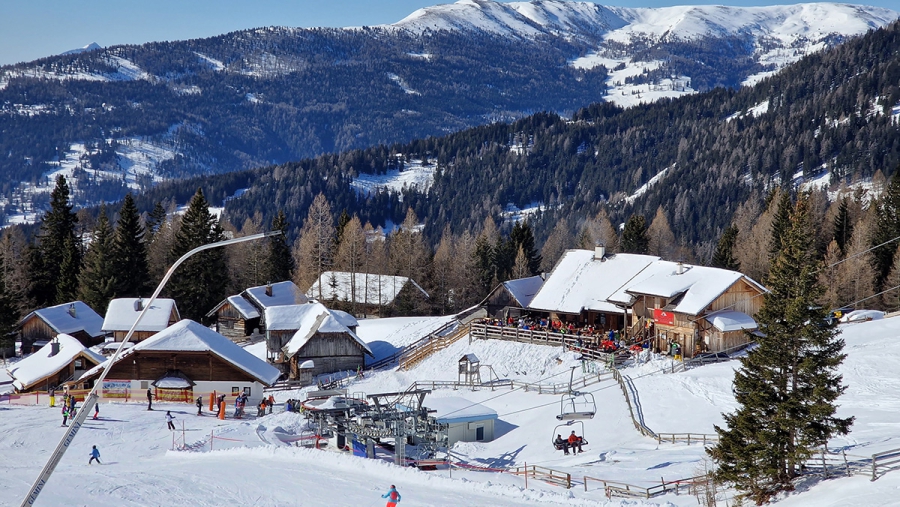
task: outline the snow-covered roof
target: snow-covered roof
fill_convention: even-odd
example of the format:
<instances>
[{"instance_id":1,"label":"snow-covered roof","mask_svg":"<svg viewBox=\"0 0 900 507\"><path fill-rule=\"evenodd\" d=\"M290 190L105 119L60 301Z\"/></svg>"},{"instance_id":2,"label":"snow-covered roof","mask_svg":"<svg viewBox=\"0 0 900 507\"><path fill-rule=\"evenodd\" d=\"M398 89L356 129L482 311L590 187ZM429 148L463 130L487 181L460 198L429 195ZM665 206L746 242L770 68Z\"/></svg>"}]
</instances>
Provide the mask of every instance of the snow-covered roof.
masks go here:
<instances>
[{"instance_id":1,"label":"snow-covered roof","mask_svg":"<svg viewBox=\"0 0 900 507\"><path fill-rule=\"evenodd\" d=\"M330 310L320 303L311 303L304 305L295 305L291 307L279 307L266 309L267 323L271 312L277 315L276 322L281 326L285 326L288 321L292 327L281 327L282 330L297 329L291 339L282 349L287 357L290 358L306 345L311 338L317 333L345 333L354 339L367 354L374 357L373 353L367 344L337 318ZM291 314L284 310L286 308L291 309Z\"/></svg>"},{"instance_id":2,"label":"snow-covered roof","mask_svg":"<svg viewBox=\"0 0 900 507\"><path fill-rule=\"evenodd\" d=\"M874 320L878 320L884 318L884 312L876 310L855 310L844 315L839 321L842 322L860 322Z\"/></svg>"},{"instance_id":3,"label":"snow-covered roof","mask_svg":"<svg viewBox=\"0 0 900 507\"><path fill-rule=\"evenodd\" d=\"M340 310L334 309L330 309L331 312L335 317L338 321L349 328L358 327L359 323L355 317L348 313Z\"/></svg>"},{"instance_id":4,"label":"snow-covered roof","mask_svg":"<svg viewBox=\"0 0 900 507\"><path fill-rule=\"evenodd\" d=\"M240 295L235 295L229 297L226 299L244 319L251 319L260 317L260 314L256 308L248 301Z\"/></svg>"},{"instance_id":5,"label":"snow-covered roof","mask_svg":"<svg viewBox=\"0 0 900 507\"><path fill-rule=\"evenodd\" d=\"M577 314L584 310L623 313L623 309L613 303L611 297L644 269L659 258L654 256L631 254L621 254L609 255L601 259L594 259L595 251L583 250L568 250L553 269L529 305L529 309Z\"/></svg>"},{"instance_id":6,"label":"snow-covered roof","mask_svg":"<svg viewBox=\"0 0 900 507\"><path fill-rule=\"evenodd\" d=\"M510 280L502 283L509 292L523 308L528 307L531 302L540 289L544 282L542 276L532 276L532 277Z\"/></svg>"},{"instance_id":7,"label":"snow-covered roof","mask_svg":"<svg viewBox=\"0 0 900 507\"><path fill-rule=\"evenodd\" d=\"M158 388L167 389L185 389L190 388L196 384L182 377L174 376L167 376L153 382L152 385Z\"/></svg>"},{"instance_id":8,"label":"snow-covered roof","mask_svg":"<svg viewBox=\"0 0 900 507\"><path fill-rule=\"evenodd\" d=\"M437 411L430 415L436 418L437 422L446 424L451 423L458 423L479 421L493 419L498 419L498 415L496 411L478 403L474 403L461 397L428 397L423 404L429 409Z\"/></svg>"},{"instance_id":9,"label":"snow-covered roof","mask_svg":"<svg viewBox=\"0 0 900 507\"><path fill-rule=\"evenodd\" d=\"M120 355L119 361L123 360L140 351L193 352L209 352L240 369L266 385L272 385L280 375L280 371L263 360L251 354L224 336L190 319L185 319L142 341ZM83 374L82 379L100 372L102 364Z\"/></svg>"},{"instance_id":10,"label":"snow-covered roof","mask_svg":"<svg viewBox=\"0 0 900 507\"><path fill-rule=\"evenodd\" d=\"M756 322L752 317L744 313L736 311L719 311L706 316L705 319L717 329L722 332L736 331L741 330L751 330L759 328Z\"/></svg>"},{"instance_id":11,"label":"snow-covered roof","mask_svg":"<svg viewBox=\"0 0 900 507\"><path fill-rule=\"evenodd\" d=\"M76 357L83 356L98 364L105 361L105 357L88 349L77 339L67 334L59 334L56 339L59 343L59 352L51 357L52 347L52 342L45 345L36 352L14 364L8 371L10 377L14 379L13 384L19 390L27 389L37 382L58 372L69 365Z\"/></svg>"},{"instance_id":12,"label":"snow-covered roof","mask_svg":"<svg viewBox=\"0 0 900 507\"><path fill-rule=\"evenodd\" d=\"M358 303L376 305L390 305L408 282L428 298L428 293L414 281L406 277L385 275L326 271L321 274L319 278L306 293L310 298L319 298L319 286L322 292L321 299L326 300L349 301L354 300ZM355 280L355 286L351 287L351 280ZM355 299L351 298L351 294L355 294Z\"/></svg>"},{"instance_id":13,"label":"snow-covered roof","mask_svg":"<svg viewBox=\"0 0 900 507\"><path fill-rule=\"evenodd\" d=\"M110 301L102 327L103 331L109 332L116 331L128 331L134 323L147 301L141 298L118 298ZM156 298L153 302L135 330L137 332L157 332L166 329L169 325L170 318L174 309L176 321L179 316L174 299ZM136 305L137 301L141 301L141 305Z\"/></svg>"},{"instance_id":14,"label":"snow-covered roof","mask_svg":"<svg viewBox=\"0 0 900 507\"><path fill-rule=\"evenodd\" d=\"M36 316L45 322L57 333L73 334L82 331L95 338L104 334L102 329L103 318L87 305L80 301L75 301L37 310L28 314L19 324L20 325L29 320L32 316Z\"/></svg>"},{"instance_id":15,"label":"snow-covered roof","mask_svg":"<svg viewBox=\"0 0 900 507\"><path fill-rule=\"evenodd\" d=\"M626 288L626 292L633 295L647 295L668 298L683 294L671 311L692 315L698 315L716 299L740 279L746 277L741 273L719 268L689 265L683 265L681 274L678 273L679 267L677 262L658 260L639 274ZM748 278L748 283L759 286Z\"/></svg>"},{"instance_id":16,"label":"snow-covered roof","mask_svg":"<svg viewBox=\"0 0 900 507\"><path fill-rule=\"evenodd\" d=\"M296 285L291 281L280 282L246 289L241 295L247 298L258 310L264 310L269 307L301 304L307 303L308 299Z\"/></svg>"}]
</instances>

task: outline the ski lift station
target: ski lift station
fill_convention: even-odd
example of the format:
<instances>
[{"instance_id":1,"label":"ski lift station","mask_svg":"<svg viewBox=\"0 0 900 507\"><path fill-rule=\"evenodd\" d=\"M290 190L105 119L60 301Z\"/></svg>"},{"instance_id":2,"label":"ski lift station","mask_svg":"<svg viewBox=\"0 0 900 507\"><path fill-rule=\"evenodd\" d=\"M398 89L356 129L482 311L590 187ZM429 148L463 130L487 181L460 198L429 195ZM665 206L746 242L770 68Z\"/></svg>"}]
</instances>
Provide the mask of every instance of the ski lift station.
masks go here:
<instances>
[{"instance_id":1,"label":"ski lift station","mask_svg":"<svg viewBox=\"0 0 900 507\"><path fill-rule=\"evenodd\" d=\"M498 418L497 412L487 407L460 397L429 397L427 403L429 415L435 418L438 423L448 425L447 434L448 438L447 447L451 447L457 442L486 442L493 441L495 422Z\"/></svg>"}]
</instances>

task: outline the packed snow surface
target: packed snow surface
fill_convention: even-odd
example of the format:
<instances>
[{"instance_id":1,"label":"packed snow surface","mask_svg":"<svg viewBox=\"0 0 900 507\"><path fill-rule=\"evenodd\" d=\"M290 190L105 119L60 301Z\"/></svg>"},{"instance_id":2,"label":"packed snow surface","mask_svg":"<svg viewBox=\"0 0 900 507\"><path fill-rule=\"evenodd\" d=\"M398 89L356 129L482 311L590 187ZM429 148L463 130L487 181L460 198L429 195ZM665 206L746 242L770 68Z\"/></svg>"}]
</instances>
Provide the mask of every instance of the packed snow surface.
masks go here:
<instances>
[{"instance_id":1,"label":"packed snow surface","mask_svg":"<svg viewBox=\"0 0 900 507\"><path fill-rule=\"evenodd\" d=\"M533 479L525 480L510 474L467 471L459 468L429 472L389 465L390 455L380 448L374 461L328 450L314 450L290 446L300 438L305 421L299 414L277 411L264 417L221 421L207 415L198 418L192 405L163 404L149 412L143 404L102 403L99 420L87 420L39 497L38 505L142 506L147 505L217 506L226 503L265 506L381 506L388 487L395 484L403 497L403 506L639 506L696 507L695 496L671 494L646 500L606 498L601 485L592 481L584 489L584 476L648 487L665 480L683 479L702 473L705 463L703 445L660 443L635 432L619 384L606 380L584 388L596 398L597 417L584 422L585 453L567 456L551 448L550 440L570 427L558 428L559 397L515 390L434 390L424 399L463 398L497 412L494 442L457 443L453 450L454 463L485 468L534 465L571 473L574 485L570 491ZM840 369L848 391L839 399L838 417L856 416L851 434L831 440L829 449L845 451L850 456L863 456L900 447L900 429L895 420L900 407L900 376L895 363L900 351L900 319L889 318L839 325L847 357ZM723 424L722 412L736 409L731 387L736 361L711 365L671 374L672 360L644 355L640 363L622 368L622 374L631 378L638 392L637 403L646 425L657 432L713 433L713 425ZM576 379L586 370L603 369L594 363L581 364L575 353L545 345L461 339L408 371L373 372L349 385L350 392L371 393L405 390L413 381L457 379L456 363L465 354L475 354L488 369L482 375L544 384L567 383L571 366L576 366ZM4 480L0 485L0 505L18 505L64 431L56 408L0 403L0 453L4 458ZM806 479L794 493L777 498L776 506L836 505L855 507L897 505L900 471L889 471L872 483L867 475ZM397 346L414 341L422 330L411 331L414 318L360 321L361 334L368 340L395 340ZM103 465L87 465L91 444L99 448ZM177 432L167 431L163 410L173 410ZM300 391L275 392L277 402L304 396ZM435 318L421 318L433 326Z\"/></svg>"}]
</instances>

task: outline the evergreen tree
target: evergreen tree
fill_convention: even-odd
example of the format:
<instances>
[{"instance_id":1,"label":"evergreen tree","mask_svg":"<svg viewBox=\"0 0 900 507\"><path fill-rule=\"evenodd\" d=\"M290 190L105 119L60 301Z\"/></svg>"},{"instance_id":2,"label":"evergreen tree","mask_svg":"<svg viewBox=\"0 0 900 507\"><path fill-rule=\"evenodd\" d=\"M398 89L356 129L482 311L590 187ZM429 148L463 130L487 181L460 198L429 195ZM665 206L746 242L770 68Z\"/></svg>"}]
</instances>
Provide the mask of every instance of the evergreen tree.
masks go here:
<instances>
[{"instance_id":1,"label":"evergreen tree","mask_svg":"<svg viewBox=\"0 0 900 507\"><path fill-rule=\"evenodd\" d=\"M19 313L16 308L14 301L14 295L9 289L7 285L5 276L0 276L0 348L3 352L0 356L5 358L7 350L15 345L15 336L13 332L19 317ZM11 261L7 261L6 256L0 253L0 273L5 273Z\"/></svg>"},{"instance_id":2,"label":"evergreen tree","mask_svg":"<svg viewBox=\"0 0 900 507\"><path fill-rule=\"evenodd\" d=\"M154 206L154 207L147 217L146 224L146 232L152 237L157 233L161 225L166 221L167 215L166 211L161 202L157 201Z\"/></svg>"},{"instance_id":3,"label":"evergreen tree","mask_svg":"<svg viewBox=\"0 0 900 507\"><path fill-rule=\"evenodd\" d=\"M734 271L740 271L740 262L734 257L734 248L738 233L738 228L734 225L730 225L723 233L719 241L711 263L712 267L717 267Z\"/></svg>"},{"instance_id":4,"label":"evergreen tree","mask_svg":"<svg viewBox=\"0 0 900 507\"><path fill-rule=\"evenodd\" d=\"M788 218L789 228L780 231L781 252L774 257L763 306L756 316L760 332L758 346L741 359L741 368L736 372L733 388L738 407L734 413L724 415L727 428L715 427L720 442L708 451L718 466L715 473L718 481L731 483L757 504L765 503L780 492L793 490L792 481L819 446L825 445L832 436L847 434L854 418L835 418L836 400L845 389L836 370L846 356L842 353L844 341L836 337L836 331L821 325L828 313L815 303L822 291L816 277L817 267L810 248L812 237L805 198L801 198Z\"/></svg>"},{"instance_id":5,"label":"evergreen tree","mask_svg":"<svg viewBox=\"0 0 900 507\"><path fill-rule=\"evenodd\" d=\"M647 254L649 250L649 238L647 232L647 228L646 219L641 215L632 215L627 221L624 229L620 246L620 250L625 253L643 254Z\"/></svg>"},{"instance_id":6,"label":"evergreen tree","mask_svg":"<svg viewBox=\"0 0 900 507\"><path fill-rule=\"evenodd\" d=\"M91 243L85 255L83 268L79 276L78 298L100 314L104 314L110 301L115 295L114 246L113 232L108 220L106 206L101 206L100 215L93 233Z\"/></svg>"},{"instance_id":7,"label":"evergreen tree","mask_svg":"<svg viewBox=\"0 0 900 507\"><path fill-rule=\"evenodd\" d=\"M837 214L834 218L832 226L833 230L833 238L836 242L842 256L846 258L847 250L847 246L853 234L853 229L847 197L843 197L840 203Z\"/></svg>"},{"instance_id":8,"label":"evergreen tree","mask_svg":"<svg viewBox=\"0 0 900 507\"><path fill-rule=\"evenodd\" d=\"M777 197L773 197L772 203L777 202L777 208L774 217L770 233L769 250L769 258L772 259L780 254L783 247L783 239L787 232L791 226L790 218L792 207L790 192L783 189L779 189Z\"/></svg>"},{"instance_id":9,"label":"evergreen tree","mask_svg":"<svg viewBox=\"0 0 900 507\"><path fill-rule=\"evenodd\" d=\"M280 209L272 221L271 231L281 231L281 234L274 236L268 238L268 280L274 282L287 280L291 280L294 267L294 262L287 239L288 223L283 210Z\"/></svg>"},{"instance_id":10,"label":"evergreen tree","mask_svg":"<svg viewBox=\"0 0 900 507\"><path fill-rule=\"evenodd\" d=\"M72 301L67 296L74 296L81 259L80 239L76 235L77 216L72 210L73 206L69 202L70 192L65 176L59 175L57 179L55 189L51 192L50 209L43 218L40 229L37 246L30 257L32 261L30 275L31 287L30 294L37 306L41 307Z\"/></svg>"},{"instance_id":11,"label":"evergreen tree","mask_svg":"<svg viewBox=\"0 0 900 507\"><path fill-rule=\"evenodd\" d=\"M515 223L510 234L511 249L513 256L513 266L516 263L518 252L521 249L524 256L524 266L528 270L520 270L518 274L520 275L527 271L526 277L535 275L539 273L542 260L535 247L535 241L532 229L529 223L523 220ZM513 278L518 278L514 275Z\"/></svg>"},{"instance_id":12,"label":"evergreen tree","mask_svg":"<svg viewBox=\"0 0 900 507\"><path fill-rule=\"evenodd\" d=\"M473 255L473 263L476 269L474 275L478 282L479 294L486 295L491 290L495 279L494 254L494 246L490 243L488 237L484 234L480 234L476 240Z\"/></svg>"},{"instance_id":13,"label":"evergreen tree","mask_svg":"<svg viewBox=\"0 0 900 507\"><path fill-rule=\"evenodd\" d=\"M900 237L900 166L895 171L886 190L875 206L875 229L870 242L873 250L875 272L875 287L878 292L885 288L885 280L892 268L894 255L898 248L898 242L895 238Z\"/></svg>"},{"instance_id":14,"label":"evergreen tree","mask_svg":"<svg viewBox=\"0 0 900 507\"><path fill-rule=\"evenodd\" d=\"M115 280L115 297L137 297L142 296L150 284L147 248L144 241L145 233L136 205L129 192L124 199L112 243L113 254L111 259L113 276Z\"/></svg>"},{"instance_id":15,"label":"evergreen tree","mask_svg":"<svg viewBox=\"0 0 900 507\"><path fill-rule=\"evenodd\" d=\"M183 262L173 275L167 287L167 292L175 299L182 317L198 321L212 308L227 296L228 276L224 248L213 248L193 255ZM197 189L182 219L181 226L176 233L170 257L177 259L194 248L225 239L222 229L215 216L209 212L209 206L201 189Z\"/></svg>"}]
</instances>

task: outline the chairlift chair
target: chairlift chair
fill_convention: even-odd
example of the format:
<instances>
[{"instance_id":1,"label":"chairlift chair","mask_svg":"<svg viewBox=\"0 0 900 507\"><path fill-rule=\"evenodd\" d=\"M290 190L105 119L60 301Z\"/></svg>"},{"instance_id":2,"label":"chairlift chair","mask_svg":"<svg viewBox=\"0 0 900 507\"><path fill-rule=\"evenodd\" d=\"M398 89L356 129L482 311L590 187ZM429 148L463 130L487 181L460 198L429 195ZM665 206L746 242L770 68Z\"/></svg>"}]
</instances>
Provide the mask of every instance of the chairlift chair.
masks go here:
<instances>
[{"instance_id":1,"label":"chairlift chair","mask_svg":"<svg viewBox=\"0 0 900 507\"><path fill-rule=\"evenodd\" d=\"M556 415L557 420L564 421L591 419L596 415L596 405L593 394L589 393L584 393L573 390L572 385L573 384L574 372L577 367L571 367L570 380L568 392L561 396L560 405L560 414Z\"/></svg>"},{"instance_id":2,"label":"chairlift chair","mask_svg":"<svg viewBox=\"0 0 900 507\"><path fill-rule=\"evenodd\" d=\"M565 423L556 425L551 436L551 445L553 445L556 450L562 450L562 447L556 444L556 436L559 435L565 440L569 435L574 427L575 429L575 434L581 438L581 447L588 446L588 441L584 435L584 426L583 422L576 420L570 420ZM566 433L567 429L569 433Z\"/></svg>"}]
</instances>

